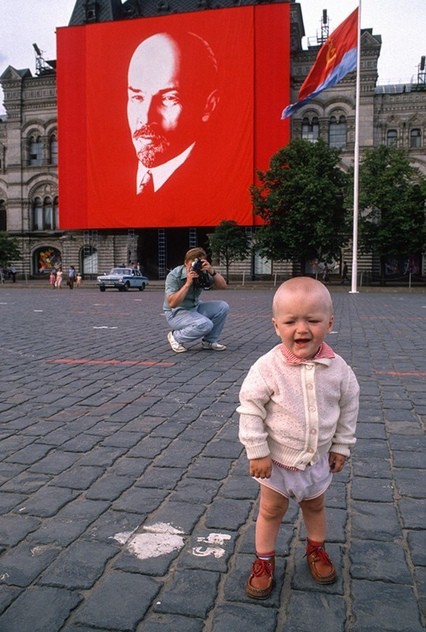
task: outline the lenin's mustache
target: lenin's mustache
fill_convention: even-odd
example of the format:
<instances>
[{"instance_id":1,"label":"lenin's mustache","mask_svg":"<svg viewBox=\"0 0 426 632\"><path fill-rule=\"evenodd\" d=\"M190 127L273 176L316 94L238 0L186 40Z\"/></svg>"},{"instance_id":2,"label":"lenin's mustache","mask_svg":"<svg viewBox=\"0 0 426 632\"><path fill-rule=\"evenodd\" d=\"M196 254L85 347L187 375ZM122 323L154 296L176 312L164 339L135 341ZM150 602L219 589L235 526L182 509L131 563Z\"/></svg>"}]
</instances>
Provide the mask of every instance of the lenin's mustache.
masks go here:
<instances>
[{"instance_id":1,"label":"lenin's mustache","mask_svg":"<svg viewBox=\"0 0 426 632\"><path fill-rule=\"evenodd\" d=\"M167 139L163 135L156 133L154 129L149 125L144 125L134 131L133 136L134 139L137 140L140 138L150 139L155 141L159 143L167 143Z\"/></svg>"}]
</instances>

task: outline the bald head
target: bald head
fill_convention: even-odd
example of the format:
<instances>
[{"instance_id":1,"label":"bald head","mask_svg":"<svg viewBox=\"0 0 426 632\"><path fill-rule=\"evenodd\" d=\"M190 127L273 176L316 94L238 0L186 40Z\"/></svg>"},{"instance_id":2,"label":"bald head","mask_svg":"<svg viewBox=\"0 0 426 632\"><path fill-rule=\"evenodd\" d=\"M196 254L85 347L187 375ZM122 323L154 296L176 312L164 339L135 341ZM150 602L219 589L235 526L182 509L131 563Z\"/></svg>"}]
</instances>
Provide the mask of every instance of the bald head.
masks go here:
<instances>
[{"instance_id":1,"label":"bald head","mask_svg":"<svg viewBox=\"0 0 426 632\"><path fill-rule=\"evenodd\" d=\"M327 316L332 316L333 312L333 306L330 293L326 287L319 281L309 277L294 277L280 285L273 298L272 311L273 316L275 319L279 311L287 308L290 303L297 301L308 302L327 314Z\"/></svg>"}]
</instances>

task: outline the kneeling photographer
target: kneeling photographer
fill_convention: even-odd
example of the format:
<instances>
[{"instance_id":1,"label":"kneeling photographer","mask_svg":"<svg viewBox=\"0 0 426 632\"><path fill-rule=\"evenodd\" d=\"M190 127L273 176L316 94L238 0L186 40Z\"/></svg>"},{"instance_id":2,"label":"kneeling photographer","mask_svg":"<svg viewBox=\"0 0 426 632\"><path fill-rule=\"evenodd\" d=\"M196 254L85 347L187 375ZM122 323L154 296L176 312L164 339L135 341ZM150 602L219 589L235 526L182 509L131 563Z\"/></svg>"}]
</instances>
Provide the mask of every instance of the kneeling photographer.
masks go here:
<instances>
[{"instance_id":1,"label":"kneeling photographer","mask_svg":"<svg viewBox=\"0 0 426 632\"><path fill-rule=\"evenodd\" d=\"M225 301L199 301L202 290L219 289L224 289L228 286L222 275L208 262L206 252L201 248L197 247L191 249L186 253L183 264L170 271L166 278L165 289L164 312L171 330L168 335L168 340L173 351L179 353L187 351L187 345L197 340L201 340L202 350L224 351L226 346L218 342L230 306Z\"/></svg>"}]
</instances>

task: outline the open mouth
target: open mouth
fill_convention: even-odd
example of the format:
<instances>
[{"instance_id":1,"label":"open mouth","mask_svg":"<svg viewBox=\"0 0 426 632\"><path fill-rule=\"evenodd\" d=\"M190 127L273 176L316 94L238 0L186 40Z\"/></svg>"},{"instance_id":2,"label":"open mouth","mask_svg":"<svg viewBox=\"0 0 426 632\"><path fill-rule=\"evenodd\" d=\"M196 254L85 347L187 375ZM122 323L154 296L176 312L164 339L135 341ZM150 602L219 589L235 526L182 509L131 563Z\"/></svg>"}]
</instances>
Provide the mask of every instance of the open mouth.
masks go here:
<instances>
[{"instance_id":1,"label":"open mouth","mask_svg":"<svg viewBox=\"0 0 426 632\"><path fill-rule=\"evenodd\" d=\"M310 339L298 339L296 340L295 341L295 345L298 346L304 346L310 343Z\"/></svg>"}]
</instances>

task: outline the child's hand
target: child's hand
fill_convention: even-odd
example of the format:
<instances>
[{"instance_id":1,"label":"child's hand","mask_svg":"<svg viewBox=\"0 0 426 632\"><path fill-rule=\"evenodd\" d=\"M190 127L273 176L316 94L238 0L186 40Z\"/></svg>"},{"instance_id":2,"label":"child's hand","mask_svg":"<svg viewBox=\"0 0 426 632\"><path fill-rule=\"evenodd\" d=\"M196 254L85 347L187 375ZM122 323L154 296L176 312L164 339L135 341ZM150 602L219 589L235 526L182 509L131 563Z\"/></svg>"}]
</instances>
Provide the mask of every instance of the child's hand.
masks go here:
<instances>
[{"instance_id":1,"label":"child's hand","mask_svg":"<svg viewBox=\"0 0 426 632\"><path fill-rule=\"evenodd\" d=\"M250 460L250 475L259 478L270 478L272 471L272 460L270 456Z\"/></svg>"},{"instance_id":2,"label":"child's hand","mask_svg":"<svg viewBox=\"0 0 426 632\"><path fill-rule=\"evenodd\" d=\"M332 452L330 452L329 455L329 462L330 470L332 473L336 473L341 471L342 470L344 466L346 461L346 457L343 455Z\"/></svg>"}]
</instances>

